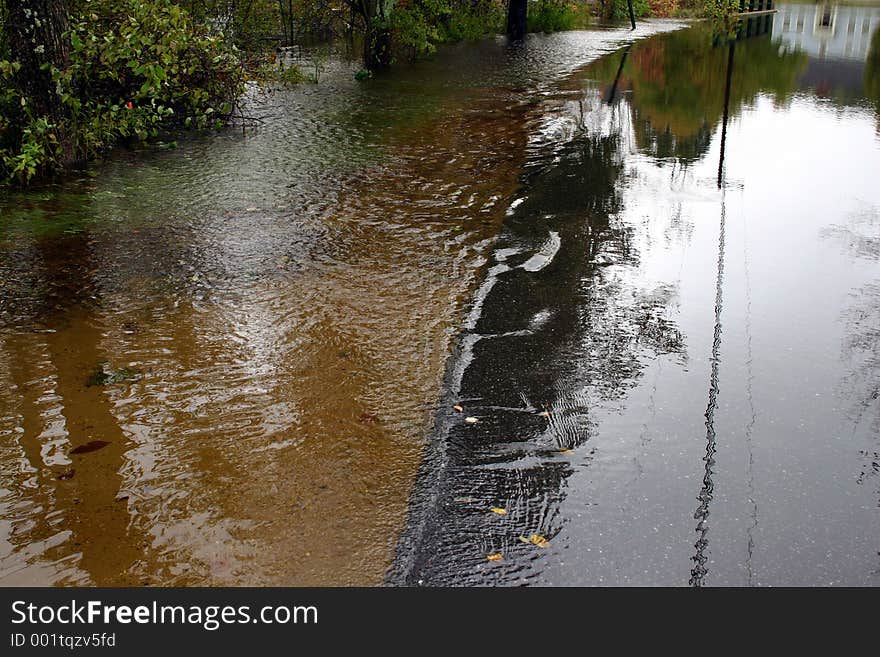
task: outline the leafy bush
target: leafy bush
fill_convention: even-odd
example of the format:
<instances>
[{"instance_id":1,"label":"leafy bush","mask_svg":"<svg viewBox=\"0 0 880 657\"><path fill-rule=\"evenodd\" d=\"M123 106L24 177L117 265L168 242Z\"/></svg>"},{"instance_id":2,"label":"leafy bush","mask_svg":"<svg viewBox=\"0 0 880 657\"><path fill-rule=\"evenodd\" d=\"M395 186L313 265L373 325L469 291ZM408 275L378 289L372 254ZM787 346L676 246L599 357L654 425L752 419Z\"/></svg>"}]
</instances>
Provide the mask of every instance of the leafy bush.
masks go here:
<instances>
[{"instance_id":1,"label":"leafy bush","mask_svg":"<svg viewBox=\"0 0 880 657\"><path fill-rule=\"evenodd\" d=\"M227 0L175 0L176 4L182 7L195 19L210 26L216 31L220 31L238 47L251 52L265 51L272 37L283 36L288 40L287 32L294 19L290 14L294 3L289 0L282 2L275 0L249 0L245 2L231 2ZM296 6L304 4L300 0Z\"/></svg>"},{"instance_id":2,"label":"leafy bush","mask_svg":"<svg viewBox=\"0 0 880 657\"><path fill-rule=\"evenodd\" d=\"M494 0L471 1L467 0L398 0L388 11L388 19L380 25L390 28L395 59L411 59L434 53L437 44L480 39L488 34L503 32L506 18L504 7Z\"/></svg>"},{"instance_id":3,"label":"leafy bush","mask_svg":"<svg viewBox=\"0 0 880 657\"><path fill-rule=\"evenodd\" d=\"M680 12L680 5L679 0L647 0L648 10L648 15L656 17L668 17L676 15Z\"/></svg>"},{"instance_id":4,"label":"leafy bush","mask_svg":"<svg viewBox=\"0 0 880 657\"><path fill-rule=\"evenodd\" d=\"M621 22L629 20L628 5L627 0L598 0L598 6L600 15L605 19L612 22ZM649 14L650 11L647 0L633 0L633 9L636 18L643 17Z\"/></svg>"},{"instance_id":5,"label":"leafy bush","mask_svg":"<svg viewBox=\"0 0 880 657\"><path fill-rule=\"evenodd\" d=\"M573 29L579 27L585 27L590 23L588 6L584 4L575 4L561 0L539 0L530 4L527 16L527 32L553 32Z\"/></svg>"},{"instance_id":6,"label":"leafy bush","mask_svg":"<svg viewBox=\"0 0 880 657\"><path fill-rule=\"evenodd\" d=\"M411 59L434 52L436 45L440 40L440 33L437 26L440 16L449 11L449 7L445 0L417 0L413 2L400 2L389 8L386 20L374 19L376 27L389 29L392 36L393 49L396 57Z\"/></svg>"},{"instance_id":7,"label":"leafy bush","mask_svg":"<svg viewBox=\"0 0 880 657\"><path fill-rule=\"evenodd\" d=\"M489 34L495 34L503 32L505 28L506 16L504 8L500 3L485 2L477 4L465 4L461 7L455 8L447 15L443 16L439 27L442 42L475 41Z\"/></svg>"},{"instance_id":8,"label":"leafy bush","mask_svg":"<svg viewBox=\"0 0 880 657\"><path fill-rule=\"evenodd\" d=\"M243 91L243 73L235 48L227 44L222 35L211 35L192 20L188 13L170 0L93 0L77 3L83 10L70 18L68 37L70 44L69 63L62 69L50 66L57 109L50 118L34 108L46 106L45 99L28 98L24 81L19 79L20 63L5 59L0 62L0 178L25 183L38 176L56 171L70 160L79 161L91 158L127 138L145 140L158 137L161 130L177 127L203 128L220 124L231 115L236 101Z\"/></svg>"},{"instance_id":9,"label":"leafy bush","mask_svg":"<svg viewBox=\"0 0 880 657\"><path fill-rule=\"evenodd\" d=\"M284 86L295 86L306 82L317 83L317 76L308 75L297 65L280 66L273 61L265 60L253 67L249 71L249 78L264 86L270 86L276 84L280 84Z\"/></svg>"}]
</instances>

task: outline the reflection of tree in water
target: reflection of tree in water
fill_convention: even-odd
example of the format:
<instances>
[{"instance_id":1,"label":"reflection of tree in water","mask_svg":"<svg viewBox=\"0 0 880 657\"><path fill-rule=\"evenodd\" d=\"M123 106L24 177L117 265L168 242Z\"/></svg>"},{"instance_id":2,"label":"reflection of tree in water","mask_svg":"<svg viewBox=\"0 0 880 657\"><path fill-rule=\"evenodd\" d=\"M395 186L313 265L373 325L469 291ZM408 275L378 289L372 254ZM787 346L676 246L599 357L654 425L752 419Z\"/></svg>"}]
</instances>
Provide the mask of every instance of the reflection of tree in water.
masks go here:
<instances>
[{"instance_id":1,"label":"reflection of tree in water","mask_svg":"<svg viewBox=\"0 0 880 657\"><path fill-rule=\"evenodd\" d=\"M92 240L78 212L69 213L63 201L46 202L37 212L24 197L17 208L0 207L0 214L6 214L0 228L0 293L0 319L4 324L19 325L46 318L72 305L93 303L97 294L97 284L93 276L95 267Z\"/></svg>"},{"instance_id":2,"label":"reflection of tree in water","mask_svg":"<svg viewBox=\"0 0 880 657\"><path fill-rule=\"evenodd\" d=\"M558 511L573 464L567 451L584 445L594 429L592 407L625 396L641 377L646 359L659 354L685 354L682 336L665 315L676 294L675 288L641 289L628 274L639 262L630 227L619 221L625 155L635 148L659 158L676 158L684 167L705 154L724 112L728 48L714 47L711 34L693 30L640 41L618 56L607 57L590 66L584 74L605 87L593 87L580 104L581 128L565 144L542 144L526 169L524 201L510 218L498 246L496 272L474 335L473 358L463 376L459 397L467 414L480 418L473 426L454 416L447 436L444 468L425 523L406 569L409 582L452 583L510 582L529 573L529 563L543 552L520 542L534 533L557 541L564 521ZM779 103L788 99L807 60L803 54L781 51L766 37L738 43L728 108L733 116L763 92L771 92ZM537 253L555 253L551 262L539 270L526 271ZM710 444L706 465L711 466L712 398L707 417ZM486 562L489 553L505 554L503 563ZM588 464L591 456L580 449L578 465ZM491 507L507 508L508 515L491 514ZM611 107L602 107L601 99L611 100Z\"/></svg>"},{"instance_id":3,"label":"reflection of tree in water","mask_svg":"<svg viewBox=\"0 0 880 657\"><path fill-rule=\"evenodd\" d=\"M436 499L418 511L427 520L415 538L414 554L404 557L402 580L411 582L471 584L515 580L528 569L528 563L546 553L527 541L533 534L555 540L565 520L558 514L574 456L570 450L583 446L593 432L592 406L622 398L638 381L649 357L684 351L683 337L666 315L676 291L667 287L643 290L631 274L640 259L632 240L633 228L618 219L622 206L620 187L625 176L623 144L631 137L617 119L590 101L595 112L584 117L581 128L565 144L544 147L530 162L522 193L525 198L507 222L496 248L495 277L474 330L473 359L464 373L456 400L464 406L464 415L454 414L446 437L443 470L436 488ZM576 455L579 468L589 462L591 456L581 448ZM503 553L503 562L487 562L486 554ZM463 421L465 414L478 417L478 424ZM493 506L508 510L504 516L489 511ZM588 92L601 100L598 88Z\"/></svg>"},{"instance_id":4,"label":"reflection of tree in water","mask_svg":"<svg viewBox=\"0 0 880 657\"><path fill-rule=\"evenodd\" d=\"M854 291L851 296L853 300L841 318L848 331L842 346L845 360L850 363L850 372L840 384L847 390L841 397L857 400L850 412L853 435L880 436L880 352L880 278ZM880 262L880 217L875 208L852 216L848 226L837 226L824 232L825 236L834 240L846 248L854 257L874 263ZM862 484L874 479L880 496L880 447L875 440L874 447L860 451L860 469L857 481Z\"/></svg>"},{"instance_id":5,"label":"reflection of tree in water","mask_svg":"<svg viewBox=\"0 0 880 657\"><path fill-rule=\"evenodd\" d=\"M880 415L877 408L877 401L880 396L880 344L880 281L876 281L852 292L852 301L843 318L850 333L844 343L844 350L852 365L852 374L845 383L860 392L846 397L862 400L853 414L854 431L872 410L876 414L871 431L875 434L880 434ZM875 263L880 262L880 219L877 208L868 208L863 211L852 214L847 225L838 225L823 231L823 236L834 241L848 251L853 257Z\"/></svg>"},{"instance_id":6,"label":"reflection of tree in water","mask_svg":"<svg viewBox=\"0 0 880 657\"><path fill-rule=\"evenodd\" d=\"M846 312L843 319L850 332L843 344L843 350L852 367L850 375L843 381L843 385L853 390L852 398L858 400L852 411L853 434L858 433L875 437L872 446L859 451L859 472L856 482L863 484L873 481L877 489L878 507L880 507L880 446L875 439L880 433L880 347L880 280L856 290L853 295L857 300Z\"/></svg>"},{"instance_id":7,"label":"reflection of tree in water","mask_svg":"<svg viewBox=\"0 0 880 657\"><path fill-rule=\"evenodd\" d=\"M727 48L715 46L711 31L696 29L666 34L634 44L618 81L619 92L628 92L633 108L634 131L639 149L660 158L676 157L684 161L695 161L707 151L713 132L723 113ZM771 93L778 102L785 102L797 86L797 77L807 64L806 54L781 50L768 36L742 40L737 46L737 62L732 79L731 115L738 113L743 105L753 102L758 93ZM617 75L619 59L610 57L600 60L590 68L590 76L610 87Z\"/></svg>"},{"instance_id":8,"label":"reflection of tree in water","mask_svg":"<svg viewBox=\"0 0 880 657\"><path fill-rule=\"evenodd\" d=\"M880 113L880 29L876 29L871 40L864 71L864 90L865 96L874 106L877 112ZM878 131L880 131L880 121L878 121Z\"/></svg>"},{"instance_id":9,"label":"reflection of tree in water","mask_svg":"<svg viewBox=\"0 0 880 657\"><path fill-rule=\"evenodd\" d=\"M90 234L83 230L60 236L38 234L14 252L0 270L0 276L13 283L0 311L0 327L0 351L10 365L4 383L13 389L10 408L20 431L15 431L16 440L4 445L3 464L17 463L0 503L11 529L5 538L14 548L0 568L5 578L33 565L35 571L43 571L44 583L105 585L137 582L131 571L140 552L135 548L144 538L131 526L127 506L116 497L122 483L121 471L129 443L101 386L92 384L87 377L92 368L106 358L100 321L91 315L100 302L100 282L95 276L98 267ZM102 439L99 451L78 453L71 450L88 446L97 435ZM34 323L47 329L36 333L27 330Z\"/></svg>"},{"instance_id":10,"label":"reflection of tree in water","mask_svg":"<svg viewBox=\"0 0 880 657\"><path fill-rule=\"evenodd\" d=\"M849 372L840 383L842 390L839 394L840 399L855 400L849 412L852 425L852 438L862 438L863 449L859 449L857 484L874 486L878 507L880 507L880 443L876 440L880 433L880 278L850 292L851 303L842 313L841 319L846 331L842 344L842 362L849 362ZM846 226L836 226L823 232L824 236L835 241L855 257L875 264L880 261L880 214L877 207L854 214ZM878 42L875 33L874 46ZM874 574L880 574L879 568Z\"/></svg>"}]
</instances>

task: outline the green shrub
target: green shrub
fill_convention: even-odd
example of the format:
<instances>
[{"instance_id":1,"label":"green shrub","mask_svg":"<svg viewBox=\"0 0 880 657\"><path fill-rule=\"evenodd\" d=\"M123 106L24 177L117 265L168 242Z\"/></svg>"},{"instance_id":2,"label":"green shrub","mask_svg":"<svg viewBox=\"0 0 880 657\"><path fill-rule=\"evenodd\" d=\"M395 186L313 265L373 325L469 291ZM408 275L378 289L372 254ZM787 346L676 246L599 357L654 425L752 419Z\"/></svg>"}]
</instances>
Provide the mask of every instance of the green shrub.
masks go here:
<instances>
[{"instance_id":1,"label":"green shrub","mask_svg":"<svg viewBox=\"0 0 880 657\"><path fill-rule=\"evenodd\" d=\"M502 33L505 29L506 13L501 5L490 2L473 5L468 4L453 10L447 15L443 16L439 27L442 42L476 41L490 34Z\"/></svg>"},{"instance_id":2,"label":"green shrub","mask_svg":"<svg viewBox=\"0 0 880 657\"><path fill-rule=\"evenodd\" d=\"M530 4L527 16L527 32L544 32L548 33L565 30L574 29L577 17L572 7L563 0L538 0Z\"/></svg>"},{"instance_id":3,"label":"green shrub","mask_svg":"<svg viewBox=\"0 0 880 657\"><path fill-rule=\"evenodd\" d=\"M374 20L377 28L388 28L391 33L395 58L411 59L433 53L441 37L437 26L439 17L450 10L445 0L419 0L405 4L395 4L388 11L387 18L383 21L379 19Z\"/></svg>"},{"instance_id":4,"label":"green shrub","mask_svg":"<svg viewBox=\"0 0 880 657\"><path fill-rule=\"evenodd\" d=\"M469 0L399 0L388 9L387 19L378 25L390 28L395 59L412 59L434 53L437 44L476 40L488 35L504 31L506 16L504 8L492 0L473 2Z\"/></svg>"},{"instance_id":5,"label":"green shrub","mask_svg":"<svg viewBox=\"0 0 880 657\"><path fill-rule=\"evenodd\" d=\"M628 4L626 0L598 0L598 6L600 15L605 19L612 22L623 22L629 20ZM633 10L636 18L644 17L649 14L650 10L647 0L633 0Z\"/></svg>"},{"instance_id":6,"label":"green shrub","mask_svg":"<svg viewBox=\"0 0 880 657\"><path fill-rule=\"evenodd\" d=\"M286 86L294 86L308 82L317 83L317 76L312 75L308 75L297 65L280 66L274 62L269 60L265 60L253 67L249 71L249 78L264 86L275 84L280 84Z\"/></svg>"},{"instance_id":7,"label":"green shrub","mask_svg":"<svg viewBox=\"0 0 880 657\"><path fill-rule=\"evenodd\" d=\"M26 97L23 81L18 79L19 63L6 60L0 61L0 179L28 183L32 178L58 171L65 162L91 159L120 141L131 138L146 140L158 137L161 131L177 127L204 128L221 124L230 116L243 88L242 68L235 49L219 35L210 35L172 0L94 0L77 3L83 10L69 20L70 61L64 69L50 68L58 107L54 118L39 114L34 108L47 105Z\"/></svg>"}]
</instances>

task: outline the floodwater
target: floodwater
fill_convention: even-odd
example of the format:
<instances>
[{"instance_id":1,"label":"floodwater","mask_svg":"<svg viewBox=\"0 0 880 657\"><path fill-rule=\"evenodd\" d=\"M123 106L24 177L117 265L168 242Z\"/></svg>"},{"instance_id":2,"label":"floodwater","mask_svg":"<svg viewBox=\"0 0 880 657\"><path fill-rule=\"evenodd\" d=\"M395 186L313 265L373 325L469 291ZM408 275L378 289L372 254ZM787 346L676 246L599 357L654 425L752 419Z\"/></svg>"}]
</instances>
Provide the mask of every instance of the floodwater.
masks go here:
<instances>
[{"instance_id":1,"label":"floodwater","mask_svg":"<svg viewBox=\"0 0 880 657\"><path fill-rule=\"evenodd\" d=\"M333 60L317 85L277 91L249 107L263 123L148 151L118 153L73 181L0 200L0 585L310 585L397 583L488 584L877 584L880 577L880 477L878 391L880 387L880 134L876 24L853 29L871 47L828 58L773 33L715 46L710 35L673 22L644 22L635 33L617 29L534 36L518 47L499 39L445 49L436 58L360 84L352 80L357 64Z\"/></svg>"},{"instance_id":2,"label":"floodwater","mask_svg":"<svg viewBox=\"0 0 880 657\"><path fill-rule=\"evenodd\" d=\"M764 35L720 45L693 29L640 41L571 74L543 104L541 124L530 131L520 189L499 234L446 379L446 396L392 577L398 583L442 585L880 585L880 116L880 8L841 8L823 46L812 43L815 6L781 8ZM851 37L831 44L830 33Z\"/></svg>"}]
</instances>

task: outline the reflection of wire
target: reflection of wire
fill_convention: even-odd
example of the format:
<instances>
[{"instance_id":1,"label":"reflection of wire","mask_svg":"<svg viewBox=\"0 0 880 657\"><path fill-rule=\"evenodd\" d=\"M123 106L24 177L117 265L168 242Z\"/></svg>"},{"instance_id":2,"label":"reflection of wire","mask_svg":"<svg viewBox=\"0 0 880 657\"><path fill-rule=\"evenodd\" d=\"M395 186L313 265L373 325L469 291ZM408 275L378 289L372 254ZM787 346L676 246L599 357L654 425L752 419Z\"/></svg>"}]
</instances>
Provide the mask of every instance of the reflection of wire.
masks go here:
<instances>
[{"instance_id":1,"label":"reflection of wire","mask_svg":"<svg viewBox=\"0 0 880 657\"><path fill-rule=\"evenodd\" d=\"M758 509L754 491L754 456L752 436L757 417L754 402L752 386L754 378L753 371L752 337L751 326L751 295L748 254L747 215L743 221L743 249L746 301L745 325L747 357L746 362L747 373L746 386L747 395L750 411L750 418L745 428L745 439L748 452L748 494L751 505L751 512L752 524L747 530L748 541L747 548L748 552L747 561L748 583L751 587L753 583L753 575L752 560L755 546L754 537L754 531L758 524Z\"/></svg>"},{"instance_id":2,"label":"reflection of wire","mask_svg":"<svg viewBox=\"0 0 880 657\"><path fill-rule=\"evenodd\" d=\"M720 352L722 328L721 324L725 237L725 224L726 214L724 193L722 189L721 214L719 232L717 275L716 280L715 317L711 355L710 382L707 409L705 413L706 439L706 453L704 457L704 470L703 485L698 496L699 504L694 516L698 521L696 529L698 536L695 546L694 565L689 583L696 587L700 587L707 572L705 565L707 560L706 551L708 539L710 504L714 494L713 471L717 446L714 416L719 392L719 376Z\"/></svg>"}]
</instances>

